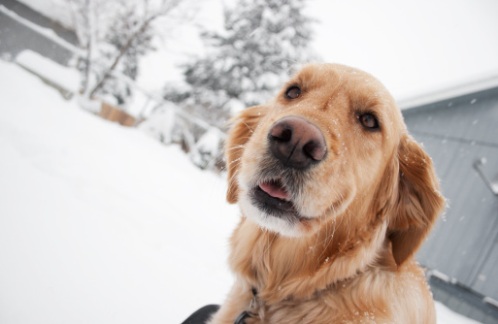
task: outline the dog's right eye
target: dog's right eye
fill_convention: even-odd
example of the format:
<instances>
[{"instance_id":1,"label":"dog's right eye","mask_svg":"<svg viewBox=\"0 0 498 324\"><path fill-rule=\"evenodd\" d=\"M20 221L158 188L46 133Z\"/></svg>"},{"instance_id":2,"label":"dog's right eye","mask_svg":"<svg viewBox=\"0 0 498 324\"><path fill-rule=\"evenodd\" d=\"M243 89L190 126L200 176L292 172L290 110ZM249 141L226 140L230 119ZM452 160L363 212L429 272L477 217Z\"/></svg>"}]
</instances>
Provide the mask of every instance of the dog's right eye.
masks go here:
<instances>
[{"instance_id":1,"label":"dog's right eye","mask_svg":"<svg viewBox=\"0 0 498 324\"><path fill-rule=\"evenodd\" d=\"M297 86L291 86L286 90L285 95L285 97L288 99L294 99L298 98L301 94L301 89Z\"/></svg>"},{"instance_id":2,"label":"dog's right eye","mask_svg":"<svg viewBox=\"0 0 498 324\"><path fill-rule=\"evenodd\" d=\"M364 128L370 131L374 131L379 130L379 123L377 118L374 114L370 113L366 113L358 115L358 118L360 122L363 126Z\"/></svg>"}]
</instances>

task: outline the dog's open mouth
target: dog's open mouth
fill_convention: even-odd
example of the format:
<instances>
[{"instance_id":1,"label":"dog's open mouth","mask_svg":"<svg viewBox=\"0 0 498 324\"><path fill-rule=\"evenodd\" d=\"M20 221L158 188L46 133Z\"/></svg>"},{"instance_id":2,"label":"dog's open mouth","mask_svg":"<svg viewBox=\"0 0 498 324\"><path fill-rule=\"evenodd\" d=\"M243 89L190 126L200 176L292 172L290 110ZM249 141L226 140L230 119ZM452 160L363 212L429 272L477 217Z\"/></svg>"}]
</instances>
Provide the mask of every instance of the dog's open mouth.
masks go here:
<instances>
[{"instance_id":1,"label":"dog's open mouth","mask_svg":"<svg viewBox=\"0 0 498 324\"><path fill-rule=\"evenodd\" d=\"M290 195L282 184L280 180L270 180L272 181L262 182L258 187L268 195L276 199L277 199L285 201L290 201Z\"/></svg>"},{"instance_id":2,"label":"dog's open mouth","mask_svg":"<svg viewBox=\"0 0 498 324\"><path fill-rule=\"evenodd\" d=\"M294 206L291 200L291 195L287 189L284 186L281 180L277 179L263 181L253 189L252 199L254 204L260 209L270 215L280 217L293 215L296 216L298 215Z\"/></svg>"}]
</instances>

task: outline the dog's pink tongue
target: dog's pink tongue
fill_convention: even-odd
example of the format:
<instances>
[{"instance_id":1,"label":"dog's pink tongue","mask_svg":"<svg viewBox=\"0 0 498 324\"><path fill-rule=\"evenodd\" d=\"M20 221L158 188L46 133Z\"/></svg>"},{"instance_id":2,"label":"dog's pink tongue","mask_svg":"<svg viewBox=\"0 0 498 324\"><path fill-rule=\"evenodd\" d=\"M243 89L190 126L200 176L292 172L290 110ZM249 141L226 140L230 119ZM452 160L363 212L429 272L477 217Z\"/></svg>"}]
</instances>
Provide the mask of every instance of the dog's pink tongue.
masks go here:
<instances>
[{"instance_id":1,"label":"dog's pink tongue","mask_svg":"<svg viewBox=\"0 0 498 324\"><path fill-rule=\"evenodd\" d=\"M275 183L271 182L260 183L260 188L269 195L275 198L288 201L289 199L290 201L290 197L286 190L281 186Z\"/></svg>"}]
</instances>

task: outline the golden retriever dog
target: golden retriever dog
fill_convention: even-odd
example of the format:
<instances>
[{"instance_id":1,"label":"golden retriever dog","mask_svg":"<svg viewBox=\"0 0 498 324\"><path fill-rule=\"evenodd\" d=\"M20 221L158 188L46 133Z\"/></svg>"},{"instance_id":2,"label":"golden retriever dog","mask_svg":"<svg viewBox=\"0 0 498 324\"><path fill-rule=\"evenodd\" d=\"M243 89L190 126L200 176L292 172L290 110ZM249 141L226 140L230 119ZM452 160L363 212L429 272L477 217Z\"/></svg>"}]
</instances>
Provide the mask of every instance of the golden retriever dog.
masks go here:
<instances>
[{"instance_id":1,"label":"golden retriever dog","mask_svg":"<svg viewBox=\"0 0 498 324\"><path fill-rule=\"evenodd\" d=\"M306 66L291 79L271 102L244 110L235 120L229 135L226 152L229 184L227 199L230 203L238 203L243 216L231 239L230 265L236 276L236 281L225 302L208 323L415 323L428 324L436 322L434 303L422 269L414 262L414 255L445 205L430 158L408 134L401 114L392 97L380 82L365 72L346 66L331 64L311 64Z\"/></svg>"}]
</instances>

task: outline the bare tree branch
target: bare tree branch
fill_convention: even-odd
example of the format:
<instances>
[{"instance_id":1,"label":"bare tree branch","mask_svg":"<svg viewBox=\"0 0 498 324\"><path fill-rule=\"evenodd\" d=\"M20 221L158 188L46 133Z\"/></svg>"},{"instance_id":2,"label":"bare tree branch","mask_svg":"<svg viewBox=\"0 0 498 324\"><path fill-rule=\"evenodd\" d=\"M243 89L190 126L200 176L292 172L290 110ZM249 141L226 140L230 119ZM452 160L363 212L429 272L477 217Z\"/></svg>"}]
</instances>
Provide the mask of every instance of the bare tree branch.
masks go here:
<instances>
[{"instance_id":1,"label":"bare tree branch","mask_svg":"<svg viewBox=\"0 0 498 324\"><path fill-rule=\"evenodd\" d=\"M149 8L148 1L144 1L145 5L145 18L135 32L132 33L121 48L119 50L117 54L114 58L110 66L106 70L105 68L104 74L101 78L95 85L89 93L89 97L94 96L97 91L101 88L117 66L120 61L130 48L135 40L141 35L147 31L147 30L155 20L159 18L167 15L179 5L180 0L163 0L161 5L158 10L154 11L147 17L147 12Z\"/></svg>"}]
</instances>

